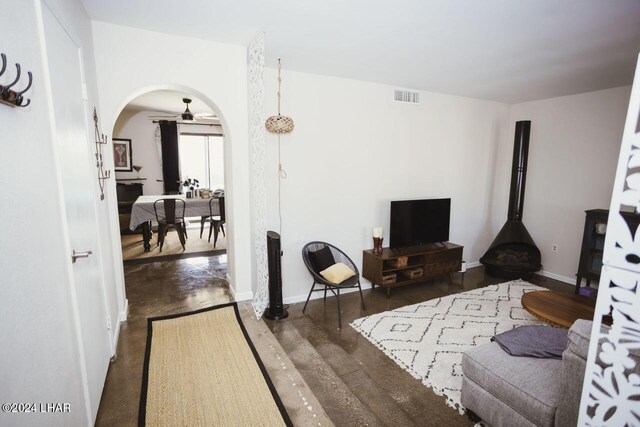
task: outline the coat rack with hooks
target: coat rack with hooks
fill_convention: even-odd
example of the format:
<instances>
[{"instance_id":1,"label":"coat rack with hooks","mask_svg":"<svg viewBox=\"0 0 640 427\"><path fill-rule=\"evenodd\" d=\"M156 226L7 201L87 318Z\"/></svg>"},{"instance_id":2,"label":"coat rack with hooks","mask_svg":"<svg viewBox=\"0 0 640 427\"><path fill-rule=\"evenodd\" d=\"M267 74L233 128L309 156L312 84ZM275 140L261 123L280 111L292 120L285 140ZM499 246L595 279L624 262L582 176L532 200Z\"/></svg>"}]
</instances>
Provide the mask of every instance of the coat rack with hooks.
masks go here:
<instances>
[{"instance_id":1,"label":"coat rack with hooks","mask_svg":"<svg viewBox=\"0 0 640 427\"><path fill-rule=\"evenodd\" d=\"M30 99L25 99L24 94L31 88L33 81L33 77L30 71L27 72L28 80L26 87L20 91L13 90L12 88L17 84L21 77L21 65L17 63L15 64L16 70L16 75L13 81L6 85L0 84L0 102L6 105L12 106L25 107L29 105L31 101ZM7 70L7 59L5 53L0 54L1 63L0 68L0 78L4 75Z\"/></svg>"},{"instance_id":2,"label":"coat rack with hooks","mask_svg":"<svg viewBox=\"0 0 640 427\"><path fill-rule=\"evenodd\" d=\"M104 170L103 163L102 147L108 143L107 136L101 133L99 129L98 122L98 117L96 108L94 107L93 113L93 117L95 126L95 137L96 151L95 155L96 159L96 165L98 169L98 180L100 188L101 193L100 200L104 200L104 195L105 181L111 177L111 171L107 170Z\"/></svg>"}]
</instances>

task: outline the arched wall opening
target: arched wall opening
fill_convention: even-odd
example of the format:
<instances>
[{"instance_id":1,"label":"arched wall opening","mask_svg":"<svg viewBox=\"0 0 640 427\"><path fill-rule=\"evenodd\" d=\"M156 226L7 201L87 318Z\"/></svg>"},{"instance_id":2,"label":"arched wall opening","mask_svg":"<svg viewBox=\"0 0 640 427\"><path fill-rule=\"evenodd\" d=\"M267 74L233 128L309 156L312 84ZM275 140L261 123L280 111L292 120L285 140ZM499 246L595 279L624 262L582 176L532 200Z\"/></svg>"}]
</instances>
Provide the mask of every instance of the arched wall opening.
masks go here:
<instances>
[{"instance_id":1,"label":"arched wall opening","mask_svg":"<svg viewBox=\"0 0 640 427\"><path fill-rule=\"evenodd\" d=\"M234 136L223 111L215 102L202 92L187 86L178 84L157 84L143 87L132 92L119 102L105 127L112 135L118 117L132 101L143 95L158 91L172 91L184 93L189 95L205 104L217 117L220 121L224 136L224 173L225 189L226 225L228 270L227 277L233 293L237 295L237 289L233 279L235 275L235 248L234 241L236 234L236 226L235 215L237 211L237 198L234 189L232 145ZM115 261L122 266L123 256L119 233L119 227L116 197L114 191L110 198L115 213L112 217L113 243ZM124 277L118 291L120 299L126 304L126 294L124 286ZM105 151L112 155L113 151L112 140ZM114 218L118 225L114 225Z\"/></svg>"}]
</instances>

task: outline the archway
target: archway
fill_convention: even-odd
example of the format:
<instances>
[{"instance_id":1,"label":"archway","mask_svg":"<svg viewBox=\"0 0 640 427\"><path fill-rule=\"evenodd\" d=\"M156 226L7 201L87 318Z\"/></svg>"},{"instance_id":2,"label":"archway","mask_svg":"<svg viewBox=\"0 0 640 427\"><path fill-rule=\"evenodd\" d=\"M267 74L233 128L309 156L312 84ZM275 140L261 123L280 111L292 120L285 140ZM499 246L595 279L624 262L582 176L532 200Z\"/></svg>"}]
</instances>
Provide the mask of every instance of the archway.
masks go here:
<instances>
[{"instance_id":1,"label":"archway","mask_svg":"<svg viewBox=\"0 0 640 427\"><path fill-rule=\"evenodd\" d=\"M191 99L199 101L207 107L217 118L222 129L224 150L224 180L226 192L225 193L225 204L229 207L227 210L226 235L229 244L226 247L229 258L233 258L233 244L232 244L234 233L233 208L233 190L231 152L230 148L232 140L231 132L224 114L215 102L199 91L183 85L173 84L161 84L159 85L147 86L134 91L118 104L118 107L113 115L110 125L110 129L114 130L119 117L131 103L135 100L155 92L177 92L187 95ZM114 247L122 258L123 253L122 246L118 245L116 249L114 240ZM232 269L232 263L228 263L228 269ZM123 285L122 290L122 296L124 297L125 291ZM195 241L198 237L197 233L194 233ZM116 135L113 131L111 135Z\"/></svg>"}]
</instances>

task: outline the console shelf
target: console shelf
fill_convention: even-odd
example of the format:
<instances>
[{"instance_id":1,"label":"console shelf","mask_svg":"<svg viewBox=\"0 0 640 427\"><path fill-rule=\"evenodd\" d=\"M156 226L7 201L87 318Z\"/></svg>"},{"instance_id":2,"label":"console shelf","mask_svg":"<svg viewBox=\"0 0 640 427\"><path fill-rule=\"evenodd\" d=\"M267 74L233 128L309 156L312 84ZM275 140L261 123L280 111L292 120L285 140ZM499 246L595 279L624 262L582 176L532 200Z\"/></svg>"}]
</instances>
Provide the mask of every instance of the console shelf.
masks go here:
<instances>
[{"instance_id":1,"label":"console shelf","mask_svg":"<svg viewBox=\"0 0 640 427\"><path fill-rule=\"evenodd\" d=\"M445 242L444 246L438 245L429 245L409 251L398 252L389 248L383 248L382 254L374 255L371 250L363 250L363 277L369 280L375 286L387 288L387 297L389 297L391 288L417 283L425 282L435 278L449 275L461 269L463 247L450 242ZM422 276L412 278L404 276L411 270L422 267L423 271ZM395 267L391 264L404 257L408 257L408 262L406 266ZM394 283L384 283L383 276L397 274Z\"/></svg>"},{"instance_id":2,"label":"console shelf","mask_svg":"<svg viewBox=\"0 0 640 427\"><path fill-rule=\"evenodd\" d=\"M424 260L419 261L417 262L413 261L413 262L410 260L407 266L401 267L394 267L394 266L383 263L383 272L391 272L419 267L423 267L424 265Z\"/></svg>"}]
</instances>

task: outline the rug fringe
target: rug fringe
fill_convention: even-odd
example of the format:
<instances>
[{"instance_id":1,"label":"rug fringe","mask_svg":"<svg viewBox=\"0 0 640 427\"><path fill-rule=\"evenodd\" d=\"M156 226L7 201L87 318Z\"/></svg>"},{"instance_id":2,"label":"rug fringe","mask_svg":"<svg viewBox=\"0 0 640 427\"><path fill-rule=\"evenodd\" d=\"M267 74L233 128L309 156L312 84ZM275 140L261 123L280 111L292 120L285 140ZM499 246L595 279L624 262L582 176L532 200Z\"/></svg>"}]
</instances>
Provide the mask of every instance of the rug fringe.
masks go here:
<instances>
[{"instance_id":1,"label":"rug fringe","mask_svg":"<svg viewBox=\"0 0 640 427\"><path fill-rule=\"evenodd\" d=\"M434 387L427 379L422 378L406 366L407 365L394 355L390 354L388 349L372 339L370 335L363 332L361 328L353 323L348 324L371 343L380 350L388 357L392 359L404 370L416 379L421 380L422 384L433 390L436 395L444 397L447 405L452 408L457 410L461 416L466 414L466 408L458 404L448 397L445 391Z\"/></svg>"}]
</instances>

